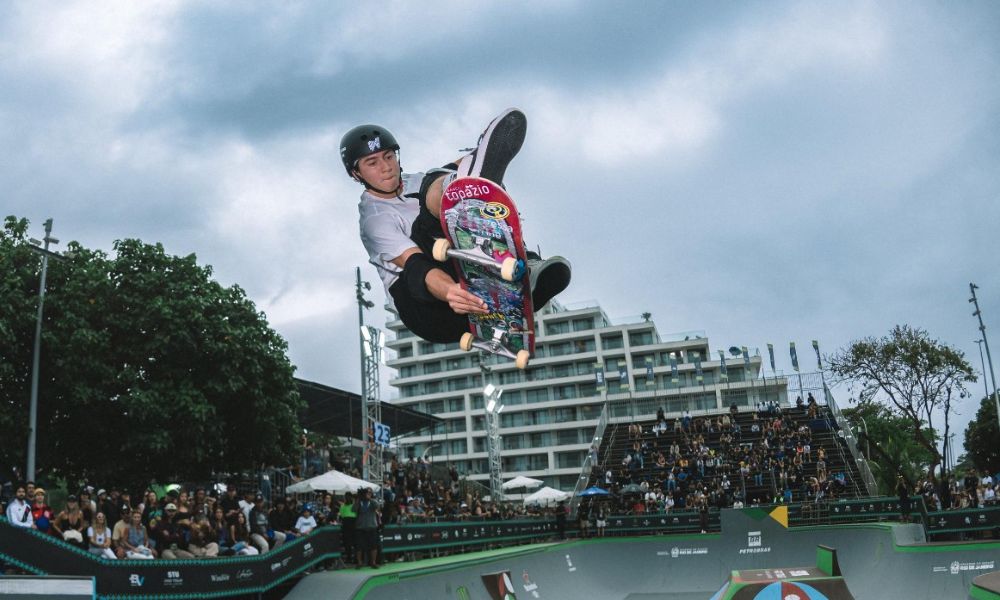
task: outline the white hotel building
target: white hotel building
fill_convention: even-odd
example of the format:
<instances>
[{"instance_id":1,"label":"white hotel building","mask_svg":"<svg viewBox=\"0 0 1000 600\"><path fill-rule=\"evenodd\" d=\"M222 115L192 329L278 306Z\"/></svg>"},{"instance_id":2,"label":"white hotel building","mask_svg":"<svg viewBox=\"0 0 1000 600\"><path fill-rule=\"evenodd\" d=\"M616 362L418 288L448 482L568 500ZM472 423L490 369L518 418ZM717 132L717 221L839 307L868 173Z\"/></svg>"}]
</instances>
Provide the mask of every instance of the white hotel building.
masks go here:
<instances>
[{"instance_id":1,"label":"white hotel building","mask_svg":"<svg viewBox=\"0 0 1000 600\"><path fill-rule=\"evenodd\" d=\"M611 422L654 418L659 406L672 418L689 409L694 414L724 410L734 403L743 407L765 398L788 402L784 378L760 380L761 358L755 351L752 357L735 348L725 354L726 374L724 378L718 349L710 349L708 338L701 332L661 335L652 320L637 318L625 323L612 323L598 305L569 310L554 301L536 317L536 354L525 371L517 370L512 361L487 356L483 370L478 352L464 352L455 344L433 344L417 338L396 319L386 325L395 334L386 345L396 355L385 363L396 370L390 402L436 415L446 421L434 430L397 440L404 456L427 456L439 465L448 459L462 473L489 486L489 473L483 392L486 382L502 388L500 423L502 469L504 480L520 474L544 480L547 485L569 491L577 484L584 459L590 448L606 401ZM603 366L605 385L599 386L594 372Z\"/></svg>"}]
</instances>

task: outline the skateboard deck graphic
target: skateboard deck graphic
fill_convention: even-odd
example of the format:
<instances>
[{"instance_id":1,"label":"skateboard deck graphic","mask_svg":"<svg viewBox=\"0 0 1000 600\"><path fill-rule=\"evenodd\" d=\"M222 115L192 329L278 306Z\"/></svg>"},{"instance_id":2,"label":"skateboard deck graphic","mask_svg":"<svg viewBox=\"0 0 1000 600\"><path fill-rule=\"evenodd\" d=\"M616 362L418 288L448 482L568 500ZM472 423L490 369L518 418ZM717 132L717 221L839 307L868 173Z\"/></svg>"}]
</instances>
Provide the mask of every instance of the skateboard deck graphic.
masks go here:
<instances>
[{"instance_id":1,"label":"skateboard deck graphic","mask_svg":"<svg viewBox=\"0 0 1000 600\"><path fill-rule=\"evenodd\" d=\"M526 254L523 246L518 211L504 190L491 181L479 178L459 178L450 184L443 193L440 220L448 242L440 239L435 247L434 258L441 261L453 259L461 286L486 302L489 311L483 315L468 314L470 335L463 336L462 347L468 351L473 347L516 360L518 367L523 368L534 351L534 327L531 297L526 269Z\"/></svg>"}]
</instances>

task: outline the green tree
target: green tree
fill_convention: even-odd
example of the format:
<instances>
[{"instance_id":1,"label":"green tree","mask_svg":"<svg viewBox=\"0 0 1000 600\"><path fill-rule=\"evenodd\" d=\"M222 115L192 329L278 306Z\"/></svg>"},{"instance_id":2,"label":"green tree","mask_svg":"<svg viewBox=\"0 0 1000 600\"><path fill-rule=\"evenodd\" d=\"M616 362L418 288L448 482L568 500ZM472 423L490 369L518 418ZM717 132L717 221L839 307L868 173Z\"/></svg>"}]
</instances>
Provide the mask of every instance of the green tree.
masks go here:
<instances>
[{"instance_id":1,"label":"green tree","mask_svg":"<svg viewBox=\"0 0 1000 600\"><path fill-rule=\"evenodd\" d=\"M933 477L942 460L934 424L939 413L944 415L944 440L949 434L949 424L954 402L967 395L964 383L976 381L973 370L960 351L931 338L926 331L904 325L895 327L889 335L878 339L870 337L855 341L828 358L828 367L836 380L847 381L860 386L859 398L860 402L880 402L894 415L908 422L915 442L931 456L927 474Z\"/></svg>"},{"instance_id":2,"label":"green tree","mask_svg":"<svg viewBox=\"0 0 1000 600\"><path fill-rule=\"evenodd\" d=\"M870 401L862 401L843 411L845 417L852 425L852 429L858 433L860 451L866 456L880 494L895 495L896 474L902 474L907 481L914 482L920 479L923 473L927 472L934 460L934 455L917 442L912 422L905 418L896 415L885 406L879 403Z\"/></svg>"},{"instance_id":3,"label":"green tree","mask_svg":"<svg viewBox=\"0 0 1000 600\"><path fill-rule=\"evenodd\" d=\"M991 395L982 399L974 420L969 423L965 431L965 438L964 447L966 451L966 460L979 471L984 471L994 474L1000 472L1000 424L998 424L995 400Z\"/></svg>"},{"instance_id":4,"label":"green tree","mask_svg":"<svg viewBox=\"0 0 1000 600\"><path fill-rule=\"evenodd\" d=\"M211 278L211 268L197 265L196 256L168 256L162 246L126 240L114 242L114 256L70 243L74 258L50 266L46 297L39 399L38 466L50 474L75 479L86 478L104 483L135 484L151 479L200 478L215 472L247 470L263 462L283 463L298 449L300 405L284 343L238 286L224 287ZM0 360L0 423L19 442L0 446L0 462L23 464L26 448L31 351L37 302L39 259L26 243L27 222L9 216L0 235L0 265L6 266L0 281L0 345L5 351Z\"/></svg>"}]
</instances>

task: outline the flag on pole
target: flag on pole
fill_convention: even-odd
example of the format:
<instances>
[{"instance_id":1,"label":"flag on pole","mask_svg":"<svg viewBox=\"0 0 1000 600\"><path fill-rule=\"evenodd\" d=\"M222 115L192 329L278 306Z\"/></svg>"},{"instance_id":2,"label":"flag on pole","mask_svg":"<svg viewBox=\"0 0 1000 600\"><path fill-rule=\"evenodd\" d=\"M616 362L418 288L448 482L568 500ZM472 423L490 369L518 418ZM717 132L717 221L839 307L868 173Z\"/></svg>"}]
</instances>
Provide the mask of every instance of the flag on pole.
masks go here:
<instances>
[{"instance_id":1,"label":"flag on pole","mask_svg":"<svg viewBox=\"0 0 1000 600\"><path fill-rule=\"evenodd\" d=\"M746 370L746 376L749 380L749 372L751 367L750 364L750 359L747 346L741 347L744 366Z\"/></svg>"},{"instance_id":2,"label":"flag on pole","mask_svg":"<svg viewBox=\"0 0 1000 600\"><path fill-rule=\"evenodd\" d=\"M819 346L817 340L812 340L812 345L815 351L817 360L817 366L819 370L822 370L822 363L820 355Z\"/></svg>"},{"instance_id":3,"label":"flag on pole","mask_svg":"<svg viewBox=\"0 0 1000 600\"><path fill-rule=\"evenodd\" d=\"M774 350L773 344L769 343L767 345L769 354L770 362L770 366L772 370L772 374L776 373L775 363Z\"/></svg>"},{"instance_id":4,"label":"flag on pole","mask_svg":"<svg viewBox=\"0 0 1000 600\"><path fill-rule=\"evenodd\" d=\"M799 372L799 366L794 342L790 342L790 354L792 365L794 371Z\"/></svg>"},{"instance_id":5,"label":"flag on pole","mask_svg":"<svg viewBox=\"0 0 1000 600\"><path fill-rule=\"evenodd\" d=\"M696 383L703 383L704 380L700 352L693 352L693 359L695 363L696 371Z\"/></svg>"},{"instance_id":6,"label":"flag on pole","mask_svg":"<svg viewBox=\"0 0 1000 600\"><path fill-rule=\"evenodd\" d=\"M725 357L725 353L722 349L717 352L719 353L721 366L720 367L720 380L728 381L728 377L727 368Z\"/></svg>"},{"instance_id":7,"label":"flag on pole","mask_svg":"<svg viewBox=\"0 0 1000 600\"><path fill-rule=\"evenodd\" d=\"M629 383L627 367L625 363L619 364L619 377L620 385L621 389L627 391L629 388Z\"/></svg>"},{"instance_id":8,"label":"flag on pole","mask_svg":"<svg viewBox=\"0 0 1000 600\"><path fill-rule=\"evenodd\" d=\"M671 352L670 355L671 377L671 381L674 385L679 383L679 377L677 359L675 352Z\"/></svg>"},{"instance_id":9,"label":"flag on pole","mask_svg":"<svg viewBox=\"0 0 1000 600\"><path fill-rule=\"evenodd\" d=\"M600 391L604 391L606 387L605 384L605 375L602 363L598 362L595 362L594 365L595 387Z\"/></svg>"},{"instance_id":10,"label":"flag on pole","mask_svg":"<svg viewBox=\"0 0 1000 600\"><path fill-rule=\"evenodd\" d=\"M646 371L646 375L647 379L654 379L653 363L653 359L650 357L646 357L645 361Z\"/></svg>"}]
</instances>

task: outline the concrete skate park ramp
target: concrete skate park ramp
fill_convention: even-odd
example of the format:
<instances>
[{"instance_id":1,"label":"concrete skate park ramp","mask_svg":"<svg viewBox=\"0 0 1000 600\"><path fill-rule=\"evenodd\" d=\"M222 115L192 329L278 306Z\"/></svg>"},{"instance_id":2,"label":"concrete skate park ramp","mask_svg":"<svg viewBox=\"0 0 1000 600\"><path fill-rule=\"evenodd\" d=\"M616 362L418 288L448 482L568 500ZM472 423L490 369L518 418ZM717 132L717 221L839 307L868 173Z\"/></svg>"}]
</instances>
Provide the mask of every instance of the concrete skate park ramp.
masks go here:
<instances>
[{"instance_id":1,"label":"concrete skate park ramp","mask_svg":"<svg viewBox=\"0 0 1000 600\"><path fill-rule=\"evenodd\" d=\"M817 545L836 548L845 583L856 600L964 600L970 597L973 578L999 569L1000 543L924 544L921 526L876 524L785 528L779 515L756 509L722 511L722 534L606 538L555 544L540 544L410 563L390 564L378 570L324 572L304 578L287 598L350 598L370 600L498 599L495 581L506 573L513 594L507 598L550 600L709 600L735 571L807 565L815 561Z\"/></svg>"}]
</instances>

